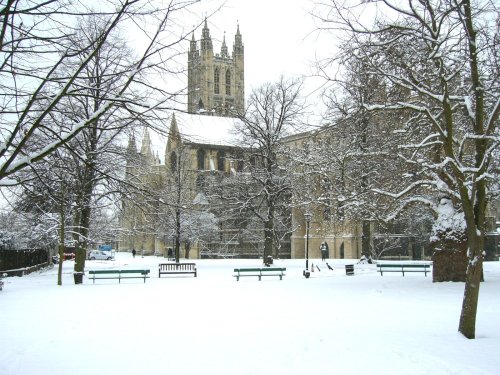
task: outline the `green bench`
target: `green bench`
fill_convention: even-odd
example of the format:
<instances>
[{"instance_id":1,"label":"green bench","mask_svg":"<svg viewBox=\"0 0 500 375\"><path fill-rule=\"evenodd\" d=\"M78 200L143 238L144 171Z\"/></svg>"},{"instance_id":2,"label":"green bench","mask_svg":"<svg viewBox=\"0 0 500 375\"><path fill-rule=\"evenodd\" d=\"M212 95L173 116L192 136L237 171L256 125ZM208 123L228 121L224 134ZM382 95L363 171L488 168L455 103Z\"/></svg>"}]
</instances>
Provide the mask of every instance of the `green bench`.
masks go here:
<instances>
[{"instance_id":1,"label":"green bench","mask_svg":"<svg viewBox=\"0 0 500 375\"><path fill-rule=\"evenodd\" d=\"M405 272L424 272L426 277L429 271L430 273L430 264L415 264L411 263L407 264L391 264L377 263L377 267L382 277L384 272L402 272L403 276Z\"/></svg>"},{"instance_id":2,"label":"green bench","mask_svg":"<svg viewBox=\"0 0 500 375\"><path fill-rule=\"evenodd\" d=\"M282 280L282 278L285 274L286 268L268 267L263 268L234 268L235 276L238 282L240 277L251 276L257 276L261 282L262 276L279 276L280 280Z\"/></svg>"},{"instance_id":3,"label":"green bench","mask_svg":"<svg viewBox=\"0 0 500 375\"><path fill-rule=\"evenodd\" d=\"M108 269L106 270L88 270L89 278L92 279L94 284L96 279L118 279L121 284L121 279L136 278L144 278L144 284L151 270L147 269L134 270L132 269Z\"/></svg>"}]
</instances>

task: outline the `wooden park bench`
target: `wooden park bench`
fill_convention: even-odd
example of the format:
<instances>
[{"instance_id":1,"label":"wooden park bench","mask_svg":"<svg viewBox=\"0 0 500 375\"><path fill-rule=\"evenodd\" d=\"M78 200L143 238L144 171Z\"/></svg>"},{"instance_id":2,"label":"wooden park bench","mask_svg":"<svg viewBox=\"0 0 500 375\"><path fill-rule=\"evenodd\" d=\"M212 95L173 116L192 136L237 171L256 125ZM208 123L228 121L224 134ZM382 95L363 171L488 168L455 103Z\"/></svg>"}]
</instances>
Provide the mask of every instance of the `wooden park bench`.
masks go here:
<instances>
[{"instance_id":1,"label":"wooden park bench","mask_svg":"<svg viewBox=\"0 0 500 375\"><path fill-rule=\"evenodd\" d=\"M279 276L281 281L285 274L286 268L267 267L263 268L234 268L235 276L238 282L240 277L251 276L256 276L261 280L262 276Z\"/></svg>"},{"instance_id":2,"label":"wooden park bench","mask_svg":"<svg viewBox=\"0 0 500 375\"><path fill-rule=\"evenodd\" d=\"M118 279L121 284L121 279L136 278L143 278L145 284L146 278L149 278L148 274L150 273L150 269L139 269L135 270L131 269L105 269L101 270L89 270L89 278L92 279L94 284L96 279Z\"/></svg>"},{"instance_id":3,"label":"wooden park bench","mask_svg":"<svg viewBox=\"0 0 500 375\"><path fill-rule=\"evenodd\" d=\"M194 274L194 277L197 277L197 271L195 263L159 263L159 279L161 275L170 274Z\"/></svg>"},{"instance_id":4,"label":"wooden park bench","mask_svg":"<svg viewBox=\"0 0 500 375\"><path fill-rule=\"evenodd\" d=\"M383 277L383 272L402 272L403 276L405 272L424 272L426 277L429 271L430 273L430 264L420 264L412 263L398 264L394 264L378 263L377 266L378 270Z\"/></svg>"}]
</instances>

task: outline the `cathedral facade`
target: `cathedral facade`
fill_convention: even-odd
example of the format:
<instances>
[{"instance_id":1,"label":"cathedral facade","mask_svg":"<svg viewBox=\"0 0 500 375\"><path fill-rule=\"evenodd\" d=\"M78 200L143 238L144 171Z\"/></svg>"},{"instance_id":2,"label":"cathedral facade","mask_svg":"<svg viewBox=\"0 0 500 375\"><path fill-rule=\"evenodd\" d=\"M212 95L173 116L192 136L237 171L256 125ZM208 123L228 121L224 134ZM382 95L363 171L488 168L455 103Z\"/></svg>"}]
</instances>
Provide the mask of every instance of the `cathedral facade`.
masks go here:
<instances>
[{"instance_id":1,"label":"cathedral facade","mask_svg":"<svg viewBox=\"0 0 500 375\"><path fill-rule=\"evenodd\" d=\"M127 164L127 179L140 187L142 191L133 193L122 201L122 214L120 222L122 233L119 243L119 251L130 251L135 248L138 253L165 255L179 247L179 256L192 258L207 257L257 257L261 254L263 246L261 230L249 215L229 212L221 200L213 197L215 192L224 186L227 178L236 178L243 173L245 163L250 163L250 158L235 138L234 130L238 121L236 116L244 112L244 46L238 24L231 56L224 36L220 53L215 53L206 20L198 43L193 34L188 53L188 98L187 113L179 111L173 112L168 120L170 125L164 156L164 163L160 163L160 158L153 152L148 131L144 132L141 148L137 150L135 138L129 138L128 155L134 155Z\"/></svg>"}]
</instances>

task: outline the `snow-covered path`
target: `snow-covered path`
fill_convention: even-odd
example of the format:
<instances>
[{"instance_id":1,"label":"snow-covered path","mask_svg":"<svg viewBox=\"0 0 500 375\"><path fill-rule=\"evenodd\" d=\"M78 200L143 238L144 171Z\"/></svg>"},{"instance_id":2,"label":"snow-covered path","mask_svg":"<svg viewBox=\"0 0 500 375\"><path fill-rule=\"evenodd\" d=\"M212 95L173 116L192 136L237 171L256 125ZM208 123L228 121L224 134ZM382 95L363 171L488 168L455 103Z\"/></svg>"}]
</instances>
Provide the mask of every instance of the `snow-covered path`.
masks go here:
<instances>
[{"instance_id":1,"label":"snow-covered path","mask_svg":"<svg viewBox=\"0 0 500 375\"><path fill-rule=\"evenodd\" d=\"M112 267L151 268L151 278L145 283L139 279L123 280L97 280L94 286L86 277L83 285L73 285L70 262L65 263L64 285L57 286L56 268L20 278L7 278L5 288L0 294L0 375L179 374L377 374L498 374L500 367L500 262L485 263L485 281L481 286L476 340L466 340L457 331L464 283L432 283L432 277L421 274L378 274L373 265L356 265L355 276L346 276L341 261L328 261L335 269L330 271L319 261L313 260L323 271L313 273L310 279L302 278L303 260L275 260L276 265L288 267L283 282L276 277L268 277L259 282L257 278L243 278L238 283L232 275L234 266L259 266L259 260L197 260L198 276L157 277L157 264L163 259L154 257L132 258L130 254L117 253L117 261L87 261L87 269Z\"/></svg>"}]
</instances>

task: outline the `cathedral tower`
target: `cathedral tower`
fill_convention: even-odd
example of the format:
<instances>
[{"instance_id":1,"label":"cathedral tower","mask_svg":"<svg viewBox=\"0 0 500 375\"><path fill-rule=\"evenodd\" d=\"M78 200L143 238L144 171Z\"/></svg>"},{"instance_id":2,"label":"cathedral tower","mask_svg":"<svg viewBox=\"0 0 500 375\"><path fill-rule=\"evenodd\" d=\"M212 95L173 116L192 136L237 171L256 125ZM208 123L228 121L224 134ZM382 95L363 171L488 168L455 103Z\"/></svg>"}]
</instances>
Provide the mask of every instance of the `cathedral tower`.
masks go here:
<instances>
[{"instance_id":1,"label":"cathedral tower","mask_svg":"<svg viewBox=\"0 0 500 375\"><path fill-rule=\"evenodd\" d=\"M244 109L244 48L238 24L233 47L233 54L229 55L224 34L220 53L214 54L211 36L205 18L199 49L193 33L188 56L188 112L222 116L234 116L238 113L243 113Z\"/></svg>"}]
</instances>

